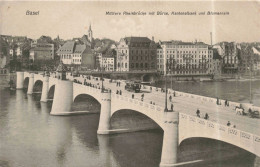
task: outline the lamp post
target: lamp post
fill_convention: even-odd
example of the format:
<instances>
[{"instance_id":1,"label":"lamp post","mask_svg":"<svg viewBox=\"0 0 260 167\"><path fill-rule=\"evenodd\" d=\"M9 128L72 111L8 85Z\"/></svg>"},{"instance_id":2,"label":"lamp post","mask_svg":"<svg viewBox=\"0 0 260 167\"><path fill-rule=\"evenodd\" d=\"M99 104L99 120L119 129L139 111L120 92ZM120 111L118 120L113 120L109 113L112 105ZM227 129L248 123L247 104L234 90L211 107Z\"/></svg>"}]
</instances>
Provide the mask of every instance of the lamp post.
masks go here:
<instances>
[{"instance_id":1,"label":"lamp post","mask_svg":"<svg viewBox=\"0 0 260 167\"><path fill-rule=\"evenodd\" d=\"M165 107L164 112L168 112L167 101L167 92L168 94L167 87L167 77L168 65L168 61L166 58L166 64L165 77Z\"/></svg>"},{"instance_id":2,"label":"lamp post","mask_svg":"<svg viewBox=\"0 0 260 167\"><path fill-rule=\"evenodd\" d=\"M101 71L102 77L101 75L102 82L101 93L104 93L104 89L103 80L103 67L101 67Z\"/></svg>"}]
</instances>

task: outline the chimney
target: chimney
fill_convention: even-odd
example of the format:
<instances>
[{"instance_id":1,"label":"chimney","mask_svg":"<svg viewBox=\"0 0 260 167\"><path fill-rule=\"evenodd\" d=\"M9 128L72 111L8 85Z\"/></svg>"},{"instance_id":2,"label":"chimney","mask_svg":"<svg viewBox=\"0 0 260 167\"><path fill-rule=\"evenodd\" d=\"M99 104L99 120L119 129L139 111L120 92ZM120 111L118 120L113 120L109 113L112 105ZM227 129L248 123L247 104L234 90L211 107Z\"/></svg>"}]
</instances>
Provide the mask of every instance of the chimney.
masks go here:
<instances>
[{"instance_id":1,"label":"chimney","mask_svg":"<svg viewBox=\"0 0 260 167\"><path fill-rule=\"evenodd\" d=\"M154 41L154 36L152 36L152 41Z\"/></svg>"},{"instance_id":2,"label":"chimney","mask_svg":"<svg viewBox=\"0 0 260 167\"><path fill-rule=\"evenodd\" d=\"M210 35L211 45L212 47L212 32L210 32Z\"/></svg>"}]
</instances>

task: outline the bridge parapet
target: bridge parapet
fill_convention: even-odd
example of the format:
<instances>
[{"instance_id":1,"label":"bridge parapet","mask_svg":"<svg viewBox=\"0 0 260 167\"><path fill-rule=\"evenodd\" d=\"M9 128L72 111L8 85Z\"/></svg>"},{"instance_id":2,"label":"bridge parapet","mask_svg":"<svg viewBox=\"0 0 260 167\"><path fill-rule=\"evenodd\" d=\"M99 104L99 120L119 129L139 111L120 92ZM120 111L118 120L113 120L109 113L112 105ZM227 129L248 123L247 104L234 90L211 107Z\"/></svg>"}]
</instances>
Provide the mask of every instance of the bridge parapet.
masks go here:
<instances>
[{"instance_id":1,"label":"bridge parapet","mask_svg":"<svg viewBox=\"0 0 260 167\"><path fill-rule=\"evenodd\" d=\"M179 116L180 123L179 126L179 143L188 138L198 137L209 138L210 138L226 142L235 145L248 151L259 156L260 156L260 136L255 135L238 129L229 127L224 125L207 120L192 116L182 113L180 113Z\"/></svg>"}]
</instances>

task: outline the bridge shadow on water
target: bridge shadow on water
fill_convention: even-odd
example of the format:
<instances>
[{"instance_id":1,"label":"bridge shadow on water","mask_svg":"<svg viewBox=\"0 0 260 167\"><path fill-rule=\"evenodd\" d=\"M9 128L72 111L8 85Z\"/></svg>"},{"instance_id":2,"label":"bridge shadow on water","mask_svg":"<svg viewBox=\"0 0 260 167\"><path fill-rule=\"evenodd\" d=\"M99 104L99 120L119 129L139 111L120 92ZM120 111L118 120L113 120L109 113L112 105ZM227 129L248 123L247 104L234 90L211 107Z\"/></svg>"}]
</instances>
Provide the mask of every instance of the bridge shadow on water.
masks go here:
<instances>
[{"instance_id":1,"label":"bridge shadow on water","mask_svg":"<svg viewBox=\"0 0 260 167\"><path fill-rule=\"evenodd\" d=\"M187 139L182 142L179 147L179 151L178 158L179 162L187 162L194 161L194 163L183 165L181 166L188 167L199 167L203 166L212 167L218 166L216 167L253 167L254 163L255 155L247 151L240 148L224 142L212 139L200 138L190 138L192 139Z\"/></svg>"}]
</instances>

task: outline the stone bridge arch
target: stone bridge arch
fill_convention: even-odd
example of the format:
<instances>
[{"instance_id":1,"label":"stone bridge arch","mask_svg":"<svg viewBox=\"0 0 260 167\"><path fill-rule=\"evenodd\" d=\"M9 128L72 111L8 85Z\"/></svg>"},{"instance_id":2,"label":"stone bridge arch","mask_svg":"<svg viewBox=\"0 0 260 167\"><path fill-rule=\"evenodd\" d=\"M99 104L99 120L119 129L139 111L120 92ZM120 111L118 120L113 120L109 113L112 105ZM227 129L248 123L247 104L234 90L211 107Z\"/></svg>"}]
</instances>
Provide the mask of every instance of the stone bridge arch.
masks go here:
<instances>
[{"instance_id":1,"label":"stone bridge arch","mask_svg":"<svg viewBox=\"0 0 260 167\"><path fill-rule=\"evenodd\" d=\"M180 112L179 121L179 144L186 139L193 138L206 138L213 139L225 142L241 148L250 152L258 156L260 156L260 137L240 130L223 125L219 124L215 122L209 121L199 118L181 113Z\"/></svg>"},{"instance_id":2,"label":"stone bridge arch","mask_svg":"<svg viewBox=\"0 0 260 167\"><path fill-rule=\"evenodd\" d=\"M123 129L126 131L136 131L152 129L161 129L163 130L161 126L152 119L146 115L139 111L134 110L130 109L121 109L114 112L113 113L110 118L110 125L112 130L115 129Z\"/></svg>"},{"instance_id":3,"label":"stone bridge arch","mask_svg":"<svg viewBox=\"0 0 260 167\"><path fill-rule=\"evenodd\" d=\"M156 106L134 99L132 99L118 95L114 94L112 96L111 110L111 114L110 117L112 117L114 113L120 110L131 110L139 112L150 118L152 120L157 124L164 130L163 115L163 109L160 107Z\"/></svg>"}]
</instances>

